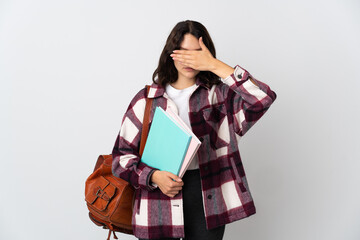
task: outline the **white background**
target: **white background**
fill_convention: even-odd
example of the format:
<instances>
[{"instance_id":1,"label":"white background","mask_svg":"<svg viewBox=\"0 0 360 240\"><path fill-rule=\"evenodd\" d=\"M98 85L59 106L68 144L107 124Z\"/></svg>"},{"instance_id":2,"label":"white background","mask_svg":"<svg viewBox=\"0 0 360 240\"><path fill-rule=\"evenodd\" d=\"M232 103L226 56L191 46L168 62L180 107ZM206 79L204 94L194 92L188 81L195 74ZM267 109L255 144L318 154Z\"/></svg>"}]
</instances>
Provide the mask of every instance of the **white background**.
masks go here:
<instances>
[{"instance_id":1,"label":"white background","mask_svg":"<svg viewBox=\"0 0 360 240\"><path fill-rule=\"evenodd\" d=\"M177 22L189 19L199 21L206 26L215 44L218 59L232 66L239 64L273 89L278 97L267 113L241 140L240 151L257 211L253 216L227 225L224 239L259 240L317 240L360 239L359 109L360 3L354 0L294 1L124 1L81 1L77 0L49 1L4 1L0 3L1 155L0 180L0 239L27 239L34 240L57 239L106 239L107 231L96 226L88 218L88 212L84 199L84 183L93 168L99 154L110 154L120 127L122 117L132 97L146 84L151 84L151 78L168 35ZM133 236L118 233L120 239L137 239Z\"/></svg>"}]
</instances>

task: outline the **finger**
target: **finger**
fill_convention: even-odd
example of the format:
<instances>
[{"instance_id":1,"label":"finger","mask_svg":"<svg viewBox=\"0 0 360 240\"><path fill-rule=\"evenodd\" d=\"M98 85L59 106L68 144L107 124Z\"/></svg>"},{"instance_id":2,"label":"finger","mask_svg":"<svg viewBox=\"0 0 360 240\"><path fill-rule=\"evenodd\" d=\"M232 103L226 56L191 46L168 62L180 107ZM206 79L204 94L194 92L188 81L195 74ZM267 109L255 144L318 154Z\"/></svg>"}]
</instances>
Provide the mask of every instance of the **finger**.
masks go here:
<instances>
[{"instance_id":1,"label":"finger","mask_svg":"<svg viewBox=\"0 0 360 240\"><path fill-rule=\"evenodd\" d=\"M196 61L193 59L188 59L180 58L182 59L176 58L174 58L174 61L177 61L181 63L181 64L190 65L188 64L193 65Z\"/></svg>"},{"instance_id":2,"label":"finger","mask_svg":"<svg viewBox=\"0 0 360 240\"><path fill-rule=\"evenodd\" d=\"M173 54L177 54L190 55L198 52L199 51L187 50L175 50L174 49Z\"/></svg>"},{"instance_id":3,"label":"finger","mask_svg":"<svg viewBox=\"0 0 360 240\"><path fill-rule=\"evenodd\" d=\"M208 50L208 49L205 44L204 45L203 39L201 36L199 39L199 44L202 50Z\"/></svg>"},{"instance_id":4,"label":"finger","mask_svg":"<svg viewBox=\"0 0 360 240\"><path fill-rule=\"evenodd\" d=\"M179 63L185 66L187 66L191 63L188 62L190 61L185 59L178 60L180 59L174 59L180 62Z\"/></svg>"},{"instance_id":5,"label":"finger","mask_svg":"<svg viewBox=\"0 0 360 240\"><path fill-rule=\"evenodd\" d=\"M190 59L194 59L194 56L192 55L176 54L171 54L173 55L169 55L174 59L177 60Z\"/></svg>"},{"instance_id":6,"label":"finger","mask_svg":"<svg viewBox=\"0 0 360 240\"><path fill-rule=\"evenodd\" d=\"M175 195L180 191L175 191L169 190L165 192L165 194L170 195Z\"/></svg>"},{"instance_id":7,"label":"finger","mask_svg":"<svg viewBox=\"0 0 360 240\"><path fill-rule=\"evenodd\" d=\"M195 58L198 53L199 55L199 51L192 51L186 50L186 52L176 52L169 55L172 57L181 58L185 58L188 59Z\"/></svg>"},{"instance_id":8,"label":"finger","mask_svg":"<svg viewBox=\"0 0 360 240\"><path fill-rule=\"evenodd\" d=\"M186 60L184 62L180 62L181 64L187 67L189 67L195 69L196 69L194 62L195 63L194 61Z\"/></svg>"},{"instance_id":9,"label":"finger","mask_svg":"<svg viewBox=\"0 0 360 240\"><path fill-rule=\"evenodd\" d=\"M182 66L187 67L189 67L195 69L192 64L189 63L179 62Z\"/></svg>"},{"instance_id":10,"label":"finger","mask_svg":"<svg viewBox=\"0 0 360 240\"><path fill-rule=\"evenodd\" d=\"M180 178L176 175L170 172L167 172L167 176L173 179L178 182L182 182L182 179Z\"/></svg>"},{"instance_id":11,"label":"finger","mask_svg":"<svg viewBox=\"0 0 360 240\"><path fill-rule=\"evenodd\" d=\"M182 190L180 189L178 190L177 190L171 191L173 190L166 192L169 194L176 194L180 191Z\"/></svg>"},{"instance_id":12,"label":"finger","mask_svg":"<svg viewBox=\"0 0 360 240\"><path fill-rule=\"evenodd\" d=\"M183 186L183 182L179 182L171 180L171 181L168 186L172 189L175 188L182 187Z\"/></svg>"},{"instance_id":13,"label":"finger","mask_svg":"<svg viewBox=\"0 0 360 240\"><path fill-rule=\"evenodd\" d=\"M194 56L196 53L191 54L177 53L173 53L169 55L172 57L179 58L189 59L194 58Z\"/></svg>"},{"instance_id":14,"label":"finger","mask_svg":"<svg viewBox=\"0 0 360 240\"><path fill-rule=\"evenodd\" d=\"M166 193L171 194L176 194L182 189L178 190L170 190Z\"/></svg>"}]
</instances>

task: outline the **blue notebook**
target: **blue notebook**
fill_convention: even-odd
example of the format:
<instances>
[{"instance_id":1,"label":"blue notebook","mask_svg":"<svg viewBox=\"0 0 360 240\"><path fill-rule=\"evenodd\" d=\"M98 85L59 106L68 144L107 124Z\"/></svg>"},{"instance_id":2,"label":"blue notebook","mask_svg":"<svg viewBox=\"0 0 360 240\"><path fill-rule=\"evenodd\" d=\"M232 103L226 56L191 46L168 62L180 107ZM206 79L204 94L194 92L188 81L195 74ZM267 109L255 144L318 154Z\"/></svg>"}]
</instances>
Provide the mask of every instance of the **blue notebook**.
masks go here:
<instances>
[{"instance_id":1,"label":"blue notebook","mask_svg":"<svg viewBox=\"0 0 360 240\"><path fill-rule=\"evenodd\" d=\"M162 171L168 171L178 176L179 173L192 136L188 133L180 126L160 107L156 107L153 119L151 124L146 142L142 156L141 161L152 167L156 168Z\"/></svg>"}]
</instances>

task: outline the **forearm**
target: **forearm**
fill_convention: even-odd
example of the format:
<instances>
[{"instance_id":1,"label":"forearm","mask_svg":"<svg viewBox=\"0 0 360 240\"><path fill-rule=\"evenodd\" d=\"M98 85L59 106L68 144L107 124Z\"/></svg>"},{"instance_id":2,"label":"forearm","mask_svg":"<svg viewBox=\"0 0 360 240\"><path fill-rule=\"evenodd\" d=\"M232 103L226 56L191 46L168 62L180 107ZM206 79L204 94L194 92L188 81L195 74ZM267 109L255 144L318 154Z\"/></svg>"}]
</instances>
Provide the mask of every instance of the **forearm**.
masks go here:
<instances>
[{"instance_id":1,"label":"forearm","mask_svg":"<svg viewBox=\"0 0 360 240\"><path fill-rule=\"evenodd\" d=\"M214 58L212 63L210 67L210 71L217 75L218 76L224 79L232 73L234 72L234 68L215 58Z\"/></svg>"},{"instance_id":2,"label":"forearm","mask_svg":"<svg viewBox=\"0 0 360 240\"><path fill-rule=\"evenodd\" d=\"M235 132L239 135L242 136L260 119L269 108L276 98L276 93L266 84L253 77L249 72L237 65L231 75L222 81L229 86L232 91L229 91L226 98L232 112L233 118L234 119L233 124ZM257 84L253 84L254 81Z\"/></svg>"}]
</instances>

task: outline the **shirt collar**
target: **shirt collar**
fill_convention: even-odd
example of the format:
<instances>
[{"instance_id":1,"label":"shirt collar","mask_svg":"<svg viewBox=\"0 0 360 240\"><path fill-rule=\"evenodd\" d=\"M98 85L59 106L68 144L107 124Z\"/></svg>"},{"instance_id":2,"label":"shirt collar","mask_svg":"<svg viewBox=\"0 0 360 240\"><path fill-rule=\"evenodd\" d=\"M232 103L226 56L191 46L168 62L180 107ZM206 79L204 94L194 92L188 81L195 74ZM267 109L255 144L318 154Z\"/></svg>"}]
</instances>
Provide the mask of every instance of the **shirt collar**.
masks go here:
<instances>
[{"instance_id":1,"label":"shirt collar","mask_svg":"<svg viewBox=\"0 0 360 240\"><path fill-rule=\"evenodd\" d=\"M150 89L149 92L147 96L149 98L155 98L163 95L165 91L165 88L160 85L156 84L157 83L153 83L150 85ZM203 88L209 89L209 87L207 85L200 81L200 80L197 76L195 83L197 85L196 88L200 86L205 87Z\"/></svg>"}]
</instances>

